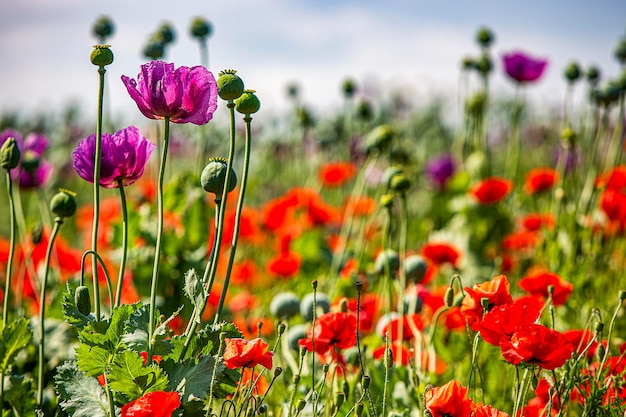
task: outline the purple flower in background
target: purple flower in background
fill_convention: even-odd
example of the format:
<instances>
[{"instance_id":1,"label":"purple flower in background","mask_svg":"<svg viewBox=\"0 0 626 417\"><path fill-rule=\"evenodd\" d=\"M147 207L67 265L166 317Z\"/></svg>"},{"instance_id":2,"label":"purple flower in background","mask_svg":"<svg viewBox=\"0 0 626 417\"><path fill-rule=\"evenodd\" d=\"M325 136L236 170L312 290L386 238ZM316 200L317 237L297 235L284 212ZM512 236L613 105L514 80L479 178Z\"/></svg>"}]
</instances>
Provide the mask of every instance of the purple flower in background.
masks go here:
<instances>
[{"instance_id":1,"label":"purple flower in background","mask_svg":"<svg viewBox=\"0 0 626 417\"><path fill-rule=\"evenodd\" d=\"M147 161L155 147L153 143L147 140L136 127L131 126L116 132L112 134L102 133L102 147L99 185L105 188L118 188L120 179L124 186L130 185L139 179L143 173ZM96 140L95 133L82 140L77 146L73 153L73 167L80 177L91 183L94 181L94 171Z\"/></svg>"},{"instance_id":2,"label":"purple flower in background","mask_svg":"<svg viewBox=\"0 0 626 417\"><path fill-rule=\"evenodd\" d=\"M204 66L184 67L175 68L173 63L166 63L162 61L152 61L141 66L141 71L138 75L136 80L123 75L122 80L130 96L136 103L143 115L151 119L162 119L167 118L174 123L190 123L201 125L208 123L211 119L217 107L217 99L218 93L216 79Z\"/></svg>"},{"instance_id":3,"label":"purple flower in background","mask_svg":"<svg viewBox=\"0 0 626 417\"><path fill-rule=\"evenodd\" d=\"M452 156L448 154L444 154L430 160L425 167L425 172L426 176L436 188L440 190L445 189L447 182L455 174L455 165Z\"/></svg>"},{"instance_id":4,"label":"purple flower in background","mask_svg":"<svg viewBox=\"0 0 626 417\"><path fill-rule=\"evenodd\" d=\"M12 173L12 178L18 178L21 189L30 189L39 187L46 183L50 177L52 172L52 165L44 159L43 155L49 144L49 141L45 135L38 133L30 133L24 139L21 133L13 129L7 129L0 134L0 147L9 137L13 137L21 154L20 162L18 166Z\"/></svg>"},{"instance_id":5,"label":"purple flower in background","mask_svg":"<svg viewBox=\"0 0 626 417\"><path fill-rule=\"evenodd\" d=\"M503 60L504 68L508 76L519 83L532 82L538 80L542 75L547 65L548 61L546 60L534 58L522 52L513 52L504 55Z\"/></svg>"}]
</instances>

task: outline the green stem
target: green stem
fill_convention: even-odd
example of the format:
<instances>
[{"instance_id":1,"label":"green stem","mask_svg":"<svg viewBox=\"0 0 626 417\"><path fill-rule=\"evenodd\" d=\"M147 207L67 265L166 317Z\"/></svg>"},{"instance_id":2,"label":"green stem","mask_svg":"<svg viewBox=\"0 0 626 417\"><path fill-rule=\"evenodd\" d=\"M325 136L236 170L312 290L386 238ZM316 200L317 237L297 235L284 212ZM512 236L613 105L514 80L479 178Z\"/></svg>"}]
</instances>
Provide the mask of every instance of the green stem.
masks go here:
<instances>
[{"instance_id":1,"label":"green stem","mask_svg":"<svg viewBox=\"0 0 626 417\"><path fill-rule=\"evenodd\" d=\"M610 354L610 348L612 335L617 317L626 297L622 296L623 292L620 292L620 296L619 301L611 320L609 327L608 335L607 335L605 352L602 358L600 366L596 376L596 381L599 382L601 373L604 369L605 365Z\"/></svg>"},{"instance_id":2,"label":"green stem","mask_svg":"<svg viewBox=\"0 0 626 417\"><path fill-rule=\"evenodd\" d=\"M527 392L530 385L529 382L530 378L529 377L530 369L526 368L523 376L519 384L518 393L514 406L514 408L512 416L517 416L519 411L524 403ZM519 370L517 370L518 374L519 377Z\"/></svg>"},{"instance_id":3,"label":"green stem","mask_svg":"<svg viewBox=\"0 0 626 417\"><path fill-rule=\"evenodd\" d=\"M118 183L120 194L123 221L122 224L122 255L120 263L120 268L118 278L115 301L115 307L119 307L121 300L121 296L128 249L128 216L126 200L123 184L121 178Z\"/></svg>"},{"instance_id":4,"label":"green stem","mask_svg":"<svg viewBox=\"0 0 626 417\"><path fill-rule=\"evenodd\" d=\"M50 261L53 245L59 230L63 222L63 218L57 217L49 240L46 254L44 276L41 283L40 298L39 325L40 342L39 343L39 361L38 380L37 403L41 407L43 400L44 371L45 365L44 355L45 343L45 326L44 324L46 301L45 297L46 293L46 287L50 269Z\"/></svg>"},{"instance_id":5,"label":"green stem","mask_svg":"<svg viewBox=\"0 0 626 417\"><path fill-rule=\"evenodd\" d=\"M399 253L399 258L403 264L406 258L408 229L408 207L405 193L401 193L400 197L401 207L400 230ZM406 269L404 266L399 269L399 277L400 291L397 308L400 315L400 319L398 322L398 340L402 341L404 336L403 334L404 330L404 309L402 293L406 290ZM402 354L396 356L396 366L402 366ZM413 310L408 313L412 314Z\"/></svg>"},{"instance_id":6,"label":"green stem","mask_svg":"<svg viewBox=\"0 0 626 417\"><path fill-rule=\"evenodd\" d=\"M166 165L169 141L169 127L170 121L168 116L164 120L164 139L159 172L158 176L157 195L157 217L158 217L156 241L154 258L153 271L151 282L148 335L147 348L147 364L152 363L152 341L155 329L155 314L156 294L158 282L163 230L164 216L163 187Z\"/></svg>"},{"instance_id":7,"label":"green stem","mask_svg":"<svg viewBox=\"0 0 626 417\"><path fill-rule=\"evenodd\" d=\"M106 70L103 66L98 69L99 77L98 108L98 112L96 128L96 142L94 160L94 187L93 191L94 199L94 207L92 231L92 249L93 253L97 253L99 215L99 206L100 200L99 187L101 159L102 137L103 112L105 76ZM94 293L95 318L96 322L100 320L100 296L98 274L98 266L94 259L92 263L92 269Z\"/></svg>"},{"instance_id":8,"label":"green stem","mask_svg":"<svg viewBox=\"0 0 626 417\"><path fill-rule=\"evenodd\" d=\"M245 115L244 120L246 125L246 129L244 149L244 163L242 173L242 180L236 210L234 229L226 274L214 321L214 323L218 323L220 319L229 284L230 277L237 247L239 234L241 213L243 206L244 198L247 184L250 156L251 134L251 123L252 119L249 115Z\"/></svg>"}]
</instances>

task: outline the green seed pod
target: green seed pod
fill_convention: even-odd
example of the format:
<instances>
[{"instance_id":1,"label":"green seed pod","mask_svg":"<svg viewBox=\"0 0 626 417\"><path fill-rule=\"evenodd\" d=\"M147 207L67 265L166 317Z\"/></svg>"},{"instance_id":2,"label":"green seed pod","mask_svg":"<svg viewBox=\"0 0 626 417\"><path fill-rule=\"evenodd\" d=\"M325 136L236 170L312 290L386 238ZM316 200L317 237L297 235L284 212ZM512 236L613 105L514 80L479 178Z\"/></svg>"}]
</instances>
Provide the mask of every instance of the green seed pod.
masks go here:
<instances>
[{"instance_id":1,"label":"green seed pod","mask_svg":"<svg viewBox=\"0 0 626 417\"><path fill-rule=\"evenodd\" d=\"M340 391L336 391L334 397L334 403L335 409L339 409L343 404L345 400L345 396L344 392Z\"/></svg>"},{"instance_id":2,"label":"green seed pod","mask_svg":"<svg viewBox=\"0 0 626 417\"><path fill-rule=\"evenodd\" d=\"M357 91L356 84L353 79L347 79L343 81L342 86L342 91L344 95L344 97L348 98L352 98L356 92Z\"/></svg>"},{"instance_id":3,"label":"green seed pod","mask_svg":"<svg viewBox=\"0 0 626 417\"><path fill-rule=\"evenodd\" d=\"M218 91L219 97L225 100L229 101L234 100L238 98L243 94L244 90L244 84L242 79L236 75L237 70L222 70L218 75L217 81Z\"/></svg>"},{"instance_id":4,"label":"green seed pod","mask_svg":"<svg viewBox=\"0 0 626 417\"><path fill-rule=\"evenodd\" d=\"M240 113L245 115L249 115L257 112L260 108L260 102L258 98L255 94L255 90L245 90L241 96L235 100L235 109Z\"/></svg>"},{"instance_id":5,"label":"green seed pod","mask_svg":"<svg viewBox=\"0 0 626 417\"><path fill-rule=\"evenodd\" d=\"M392 190L402 194L406 193L411 187L411 182L406 175L402 174L397 174L399 175L394 175L391 179L390 183L390 187Z\"/></svg>"},{"instance_id":6,"label":"green seed pod","mask_svg":"<svg viewBox=\"0 0 626 417\"><path fill-rule=\"evenodd\" d=\"M301 412L306 406L306 401L304 399L300 399L298 402L296 407L298 412Z\"/></svg>"},{"instance_id":7,"label":"green seed pod","mask_svg":"<svg viewBox=\"0 0 626 417\"><path fill-rule=\"evenodd\" d=\"M588 82L592 84L596 84L599 81L600 77L600 72L599 68L595 66L590 66L587 70L585 75Z\"/></svg>"},{"instance_id":8,"label":"green seed pod","mask_svg":"<svg viewBox=\"0 0 626 417\"><path fill-rule=\"evenodd\" d=\"M371 381L371 379L369 376L365 375L362 378L362 382L361 380L363 390L365 390L369 389Z\"/></svg>"},{"instance_id":9,"label":"green seed pod","mask_svg":"<svg viewBox=\"0 0 626 417\"><path fill-rule=\"evenodd\" d=\"M114 59L113 53L110 49L110 45L94 45L94 49L91 54L90 59L93 64L102 68L112 63Z\"/></svg>"},{"instance_id":10,"label":"green seed pod","mask_svg":"<svg viewBox=\"0 0 626 417\"><path fill-rule=\"evenodd\" d=\"M270 313L274 316L278 318L289 318L299 313L300 311L300 301L298 297L295 293L289 292L282 292L275 295L272 299L270 303Z\"/></svg>"},{"instance_id":11,"label":"green seed pod","mask_svg":"<svg viewBox=\"0 0 626 417\"><path fill-rule=\"evenodd\" d=\"M205 19L201 17L195 17L192 21L190 27L190 32L192 36L201 39L210 36L212 33L212 25Z\"/></svg>"},{"instance_id":12,"label":"green seed pod","mask_svg":"<svg viewBox=\"0 0 626 417\"><path fill-rule=\"evenodd\" d=\"M0 150L0 167L9 170L16 168L19 163L20 159L21 153L17 145L15 138L9 137L3 144Z\"/></svg>"},{"instance_id":13,"label":"green seed pod","mask_svg":"<svg viewBox=\"0 0 626 417\"><path fill-rule=\"evenodd\" d=\"M357 104L355 112L358 120L365 121L371 121L374 115L372 106L370 102L366 100L360 100Z\"/></svg>"},{"instance_id":14,"label":"green seed pod","mask_svg":"<svg viewBox=\"0 0 626 417\"><path fill-rule=\"evenodd\" d=\"M379 275L386 274L388 264L389 272L392 276L396 274L399 269L400 263L398 254L395 250L391 249L387 249L380 252L377 257L375 261L374 272Z\"/></svg>"},{"instance_id":15,"label":"green seed pod","mask_svg":"<svg viewBox=\"0 0 626 417\"><path fill-rule=\"evenodd\" d=\"M493 69L493 64L491 59L489 55L485 53L481 55L481 56L476 63L476 68L481 74L486 75L490 73Z\"/></svg>"},{"instance_id":16,"label":"green seed pod","mask_svg":"<svg viewBox=\"0 0 626 417\"><path fill-rule=\"evenodd\" d=\"M622 64L626 62L626 38L623 38L618 41L618 43L615 48L614 53L615 56L618 61Z\"/></svg>"},{"instance_id":17,"label":"green seed pod","mask_svg":"<svg viewBox=\"0 0 626 417\"><path fill-rule=\"evenodd\" d=\"M477 68L477 64L475 60L473 58L469 57L464 57L461 61L461 68L464 70L470 70L475 69Z\"/></svg>"},{"instance_id":18,"label":"green seed pod","mask_svg":"<svg viewBox=\"0 0 626 417\"><path fill-rule=\"evenodd\" d=\"M319 292L314 293L309 293L305 295L300 303L300 313L303 318L307 321L311 321L313 318L313 308L314 304L313 302L315 297L316 314L319 316L319 311L326 313L330 311L330 301L328 297L325 293Z\"/></svg>"},{"instance_id":19,"label":"green seed pod","mask_svg":"<svg viewBox=\"0 0 626 417\"><path fill-rule=\"evenodd\" d=\"M156 33L156 38L160 40L164 44L169 44L175 42L176 36L174 28L171 24L166 22L166 23L161 24Z\"/></svg>"},{"instance_id":20,"label":"green seed pod","mask_svg":"<svg viewBox=\"0 0 626 417\"><path fill-rule=\"evenodd\" d=\"M427 266L425 259L419 255L409 255L405 260L404 266L405 270L406 277L416 282L423 280L426 274Z\"/></svg>"},{"instance_id":21,"label":"green seed pod","mask_svg":"<svg viewBox=\"0 0 626 417\"><path fill-rule=\"evenodd\" d=\"M94 23L92 27L93 34L103 41L114 33L114 28L115 30L114 24L110 17L106 16L100 16Z\"/></svg>"},{"instance_id":22,"label":"green seed pod","mask_svg":"<svg viewBox=\"0 0 626 417\"><path fill-rule=\"evenodd\" d=\"M476 40L479 45L480 46L486 48L490 46L493 42L495 38L493 32L489 29L485 27L481 27L478 31L476 35Z\"/></svg>"},{"instance_id":23,"label":"green seed pod","mask_svg":"<svg viewBox=\"0 0 626 417\"><path fill-rule=\"evenodd\" d=\"M564 75L567 81L571 83L572 83L576 81L580 78L581 74L581 70L579 65L575 62L571 62L565 69L564 71Z\"/></svg>"},{"instance_id":24,"label":"green seed pod","mask_svg":"<svg viewBox=\"0 0 626 417\"><path fill-rule=\"evenodd\" d=\"M363 413L364 408L364 404L362 402L358 402L356 405L355 410L355 414L357 417L361 417Z\"/></svg>"},{"instance_id":25,"label":"green seed pod","mask_svg":"<svg viewBox=\"0 0 626 417\"><path fill-rule=\"evenodd\" d=\"M223 158L212 158L202 171L201 178L201 184L205 191L213 193L220 197L223 194L227 170L227 161ZM231 169L227 191L228 192L233 191L237 184L237 177L235 171Z\"/></svg>"},{"instance_id":26,"label":"green seed pod","mask_svg":"<svg viewBox=\"0 0 626 417\"><path fill-rule=\"evenodd\" d=\"M77 208L77 204L75 198L75 193L67 190L62 189L53 197L50 204L50 208L53 213L60 218L70 217L75 213Z\"/></svg>"},{"instance_id":27,"label":"green seed pod","mask_svg":"<svg viewBox=\"0 0 626 417\"><path fill-rule=\"evenodd\" d=\"M150 40L143 49L143 53L145 57L155 60L161 59L164 55L164 45L162 42L155 40Z\"/></svg>"},{"instance_id":28,"label":"green seed pod","mask_svg":"<svg viewBox=\"0 0 626 417\"><path fill-rule=\"evenodd\" d=\"M393 129L390 125L384 124L378 126L371 131L369 133L366 138L366 151L368 154L375 150L382 151L388 148L395 135Z\"/></svg>"},{"instance_id":29,"label":"green seed pod","mask_svg":"<svg viewBox=\"0 0 626 417\"><path fill-rule=\"evenodd\" d=\"M91 310L91 299L88 287L84 286L77 286L75 294L75 303L78 309L82 314L86 316L90 314Z\"/></svg>"}]
</instances>

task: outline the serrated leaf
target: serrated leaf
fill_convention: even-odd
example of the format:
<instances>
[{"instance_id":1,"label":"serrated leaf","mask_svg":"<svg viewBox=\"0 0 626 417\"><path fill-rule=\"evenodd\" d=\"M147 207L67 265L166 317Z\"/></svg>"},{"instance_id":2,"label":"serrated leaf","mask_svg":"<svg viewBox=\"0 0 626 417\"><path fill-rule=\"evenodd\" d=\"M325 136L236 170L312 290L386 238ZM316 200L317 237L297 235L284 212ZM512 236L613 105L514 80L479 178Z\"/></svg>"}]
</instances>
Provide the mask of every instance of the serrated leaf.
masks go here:
<instances>
[{"instance_id":1,"label":"serrated leaf","mask_svg":"<svg viewBox=\"0 0 626 417\"><path fill-rule=\"evenodd\" d=\"M188 270L185 276L184 294L189 298L194 308L194 311L200 311L205 303L206 297L206 291L202 282L202 281L194 269ZM201 318L197 314L194 319L200 324Z\"/></svg>"},{"instance_id":2,"label":"serrated leaf","mask_svg":"<svg viewBox=\"0 0 626 417\"><path fill-rule=\"evenodd\" d=\"M67 283L67 293L63 294L62 309L65 320L67 323L81 330L92 321L96 320L91 314L87 316L81 313L76 305L75 300L75 290L71 288L69 283Z\"/></svg>"},{"instance_id":3,"label":"serrated leaf","mask_svg":"<svg viewBox=\"0 0 626 417\"><path fill-rule=\"evenodd\" d=\"M4 373L19 350L27 346L34 336L29 326L29 321L25 318L19 318L8 325L2 324L2 344L0 347L0 372Z\"/></svg>"},{"instance_id":4,"label":"serrated leaf","mask_svg":"<svg viewBox=\"0 0 626 417\"><path fill-rule=\"evenodd\" d=\"M156 365L144 366L144 361L137 352L126 350L117 355L114 360L109 369L108 379L110 388L124 395L130 402L148 392L164 390L168 384L168 378L164 371Z\"/></svg>"},{"instance_id":5,"label":"serrated leaf","mask_svg":"<svg viewBox=\"0 0 626 417\"><path fill-rule=\"evenodd\" d=\"M77 364L80 370L86 374L87 376L96 377L104 373L112 356L110 352L98 346L91 346L84 344L80 344L76 349Z\"/></svg>"},{"instance_id":6,"label":"serrated leaf","mask_svg":"<svg viewBox=\"0 0 626 417\"><path fill-rule=\"evenodd\" d=\"M124 334L122 338L123 343L130 348L138 352L147 352L149 317L149 306L141 306L129 317L124 330ZM170 342L165 340L168 330L167 323L175 317L180 310L175 313L163 323L160 323L158 319L156 321L157 327L152 335L154 340L152 353L163 356L167 355L172 349ZM156 318L161 317L158 308L155 312Z\"/></svg>"},{"instance_id":7,"label":"serrated leaf","mask_svg":"<svg viewBox=\"0 0 626 417\"><path fill-rule=\"evenodd\" d=\"M5 380L5 382L9 382L5 385L5 399L11 406L14 412L9 412L11 416L15 415L22 416L33 416L33 410L36 408L35 397L33 389L33 382L31 378L25 378L24 375L12 375Z\"/></svg>"},{"instance_id":8,"label":"serrated leaf","mask_svg":"<svg viewBox=\"0 0 626 417\"><path fill-rule=\"evenodd\" d=\"M108 411L109 407L106 395L103 389L95 378L88 377L86 374L79 370L76 362L67 362L58 367L55 377L55 386L61 400L60 403L61 408L73 417L108 417Z\"/></svg>"},{"instance_id":9,"label":"serrated leaf","mask_svg":"<svg viewBox=\"0 0 626 417\"><path fill-rule=\"evenodd\" d=\"M242 335L238 328L232 323L224 322L208 325L199 331L198 334L199 344L204 347L201 354L213 356L218 353L220 342L220 334L225 332L225 337L230 338L240 338Z\"/></svg>"},{"instance_id":10,"label":"serrated leaf","mask_svg":"<svg viewBox=\"0 0 626 417\"><path fill-rule=\"evenodd\" d=\"M187 402L190 397L204 398L210 389L211 381L215 364L214 358L210 356L202 356L197 363L194 359L190 359L180 362L176 362L172 360L166 360L160 363L169 376L169 383L168 390L180 392L183 404ZM216 383L221 374L216 373Z\"/></svg>"}]
</instances>

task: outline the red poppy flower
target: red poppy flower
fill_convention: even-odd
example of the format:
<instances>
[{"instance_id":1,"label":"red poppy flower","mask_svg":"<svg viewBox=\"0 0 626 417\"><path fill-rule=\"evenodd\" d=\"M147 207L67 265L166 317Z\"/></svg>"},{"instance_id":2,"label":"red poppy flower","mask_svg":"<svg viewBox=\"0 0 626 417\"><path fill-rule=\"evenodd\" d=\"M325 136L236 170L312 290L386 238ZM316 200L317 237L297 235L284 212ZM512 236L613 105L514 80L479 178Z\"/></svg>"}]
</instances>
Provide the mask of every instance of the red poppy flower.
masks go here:
<instances>
[{"instance_id":1,"label":"red poppy flower","mask_svg":"<svg viewBox=\"0 0 626 417\"><path fill-rule=\"evenodd\" d=\"M224 364L230 369L241 368L251 368L260 365L271 370L273 361L273 353L269 351L267 343L260 338L256 338L249 341L241 338L225 338L225 349L223 357Z\"/></svg>"},{"instance_id":2,"label":"red poppy flower","mask_svg":"<svg viewBox=\"0 0 626 417\"><path fill-rule=\"evenodd\" d=\"M460 251L452 245L447 243L441 243L431 242L422 246L421 251L422 255L434 264L438 266L443 264L448 263L455 267L456 267L461 255Z\"/></svg>"},{"instance_id":3,"label":"red poppy flower","mask_svg":"<svg viewBox=\"0 0 626 417\"><path fill-rule=\"evenodd\" d=\"M356 345L356 317L353 313L335 312L330 312L322 315L316 320L314 328L308 332L307 337L299 340L299 344L306 347L308 351L314 351L321 355L325 354L334 348L341 349L345 349Z\"/></svg>"},{"instance_id":4,"label":"red poppy flower","mask_svg":"<svg viewBox=\"0 0 626 417\"><path fill-rule=\"evenodd\" d=\"M347 212L349 206L353 216L357 217L360 216L368 216L374 213L377 207L377 203L375 199L366 196L356 197L350 196L346 201L344 205L344 212Z\"/></svg>"},{"instance_id":5,"label":"red poppy flower","mask_svg":"<svg viewBox=\"0 0 626 417\"><path fill-rule=\"evenodd\" d=\"M320 180L323 185L329 187L335 187L340 186L354 177L356 173L356 167L354 163L350 162L330 162L321 166L319 173Z\"/></svg>"},{"instance_id":6,"label":"red poppy flower","mask_svg":"<svg viewBox=\"0 0 626 417\"><path fill-rule=\"evenodd\" d=\"M520 325L509 339L502 339L500 345L504 359L516 366L523 362L527 364L535 364L544 369L553 370L563 365L572 355L574 349L565 336L561 333L539 324Z\"/></svg>"},{"instance_id":7,"label":"red poppy flower","mask_svg":"<svg viewBox=\"0 0 626 417\"><path fill-rule=\"evenodd\" d=\"M485 314L479 326L481 337L488 343L495 346L500 346L501 340L510 338L515 332L520 325L533 324L538 318L540 313L540 309L533 305L513 304L498 305Z\"/></svg>"},{"instance_id":8,"label":"red poppy flower","mask_svg":"<svg viewBox=\"0 0 626 417\"><path fill-rule=\"evenodd\" d=\"M124 417L170 417L173 413L181 404L179 394L175 392L153 391L155 392L148 392L141 397L127 404L122 407L121 416Z\"/></svg>"},{"instance_id":9,"label":"red poppy flower","mask_svg":"<svg viewBox=\"0 0 626 417\"><path fill-rule=\"evenodd\" d=\"M626 189L626 166L618 166L610 170L601 174L596 180L596 188L605 188L607 189L625 191Z\"/></svg>"},{"instance_id":10,"label":"red poppy flower","mask_svg":"<svg viewBox=\"0 0 626 417\"><path fill-rule=\"evenodd\" d=\"M464 316L472 329L477 331L480 329L479 325L484 313L482 302L483 297L487 299L487 311L491 310L493 307L514 302L509 291L510 285L505 275L499 275L490 280L480 284L475 284L472 288L466 287L465 290L466 294L462 301L461 312Z\"/></svg>"},{"instance_id":11,"label":"red poppy flower","mask_svg":"<svg viewBox=\"0 0 626 417\"><path fill-rule=\"evenodd\" d=\"M231 283L238 285L246 285L250 284L252 279L256 276L257 270L257 266L253 260L249 259L245 259L234 264L231 271Z\"/></svg>"},{"instance_id":12,"label":"red poppy flower","mask_svg":"<svg viewBox=\"0 0 626 417\"><path fill-rule=\"evenodd\" d=\"M525 178L523 189L527 194L532 195L548 190L554 187L558 180L558 174L553 168L535 168L528 172Z\"/></svg>"},{"instance_id":13,"label":"red poppy flower","mask_svg":"<svg viewBox=\"0 0 626 417\"><path fill-rule=\"evenodd\" d=\"M471 416L476 417L509 417L508 413L498 410L494 408L490 405L477 405L473 408Z\"/></svg>"},{"instance_id":14,"label":"red poppy flower","mask_svg":"<svg viewBox=\"0 0 626 417\"><path fill-rule=\"evenodd\" d=\"M539 294L546 298L549 296L549 288L551 285L554 289L552 300L552 303L556 306L564 304L569 297L573 289L573 284L562 280L558 275L550 272L538 270L527 275L519 281L519 286L529 293L535 295Z\"/></svg>"},{"instance_id":15,"label":"red poppy flower","mask_svg":"<svg viewBox=\"0 0 626 417\"><path fill-rule=\"evenodd\" d=\"M574 348L577 355L581 353L589 346L586 352L586 356L589 360L593 358L597 350L598 342L593 340L594 334L588 330L573 329L563 332L565 337Z\"/></svg>"},{"instance_id":16,"label":"red poppy flower","mask_svg":"<svg viewBox=\"0 0 626 417\"><path fill-rule=\"evenodd\" d=\"M358 316L359 320L359 329L360 333L368 333L372 331L374 324L374 319L377 317L378 307L380 303L377 295L373 294L366 294L361 296L360 303L360 307ZM355 297L354 299L348 299L348 311L353 312L356 316L357 308L357 301Z\"/></svg>"},{"instance_id":17,"label":"red poppy flower","mask_svg":"<svg viewBox=\"0 0 626 417\"><path fill-rule=\"evenodd\" d=\"M539 242L539 235L537 232L525 231L519 231L508 234L503 238L502 242L502 246L505 250L512 251L522 251L530 249L536 247Z\"/></svg>"},{"instance_id":18,"label":"red poppy flower","mask_svg":"<svg viewBox=\"0 0 626 417\"><path fill-rule=\"evenodd\" d=\"M554 226L555 222L553 215L549 213L530 213L522 218L521 221L522 226L525 230L530 232L537 231L543 228L551 229Z\"/></svg>"},{"instance_id":19,"label":"red poppy flower","mask_svg":"<svg viewBox=\"0 0 626 417\"><path fill-rule=\"evenodd\" d=\"M602 192L600 199L600 207L601 209L610 221L615 222L622 226L626 224L626 192L607 188L607 189Z\"/></svg>"},{"instance_id":20,"label":"red poppy flower","mask_svg":"<svg viewBox=\"0 0 626 417\"><path fill-rule=\"evenodd\" d=\"M425 407L432 417L465 417L469 416L474 406L473 402L468 398L468 389L462 386L458 380L453 380L442 386L433 388L425 392Z\"/></svg>"},{"instance_id":21,"label":"red poppy flower","mask_svg":"<svg viewBox=\"0 0 626 417\"><path fill-rule=\"evenodd\" d=\"M480 204L485 205L497 203L505 199L513 189L513 183L509 180L497 177L491 177L477 183L471 188L470 193L478 202Z\"/></svg>"},{"instance_id":22,"label":"red poppy flower","mask_svg":"<svg viewBox=\"0 0 626 417\"><path fill-rule=\"evenodd\" d=\"M284 278L292 276L298 272L300 268L301 262L301 257L294 252L282 252L277 255L268 261L266 266L267 270L276 275Z\"/></svg>"},{"instance_id":23,"label":"red poppy flower","mask_svg":"<svg viewBox=\"0 0 626 417\"><path fill-rule=\"evenodd\" d=\"M424 328L424 322L419 314L406 314L402 316L402 340L407 341L411 340L419 334ZM400 329L399 327L400 317L395 317L383 328L383 336L386 335L390 336L392 341L398 341L400 336Z\"/></svg>"},{"instance_id":24,"label":"red poppy flower","mask_svg":"<svg viewBox=\"0 0 626 417\"><path fill-rule=\"evenodd\" d=\"M392 355L394 363L399 356L402 365L405 366L409 364L409 360L413 355L401 342L397 341L391 344ZM384 360L385 356L387 352L387 347L384 345L375 349L372 353L374 359L380 360Z\"/></svg>"}]
</instances>

